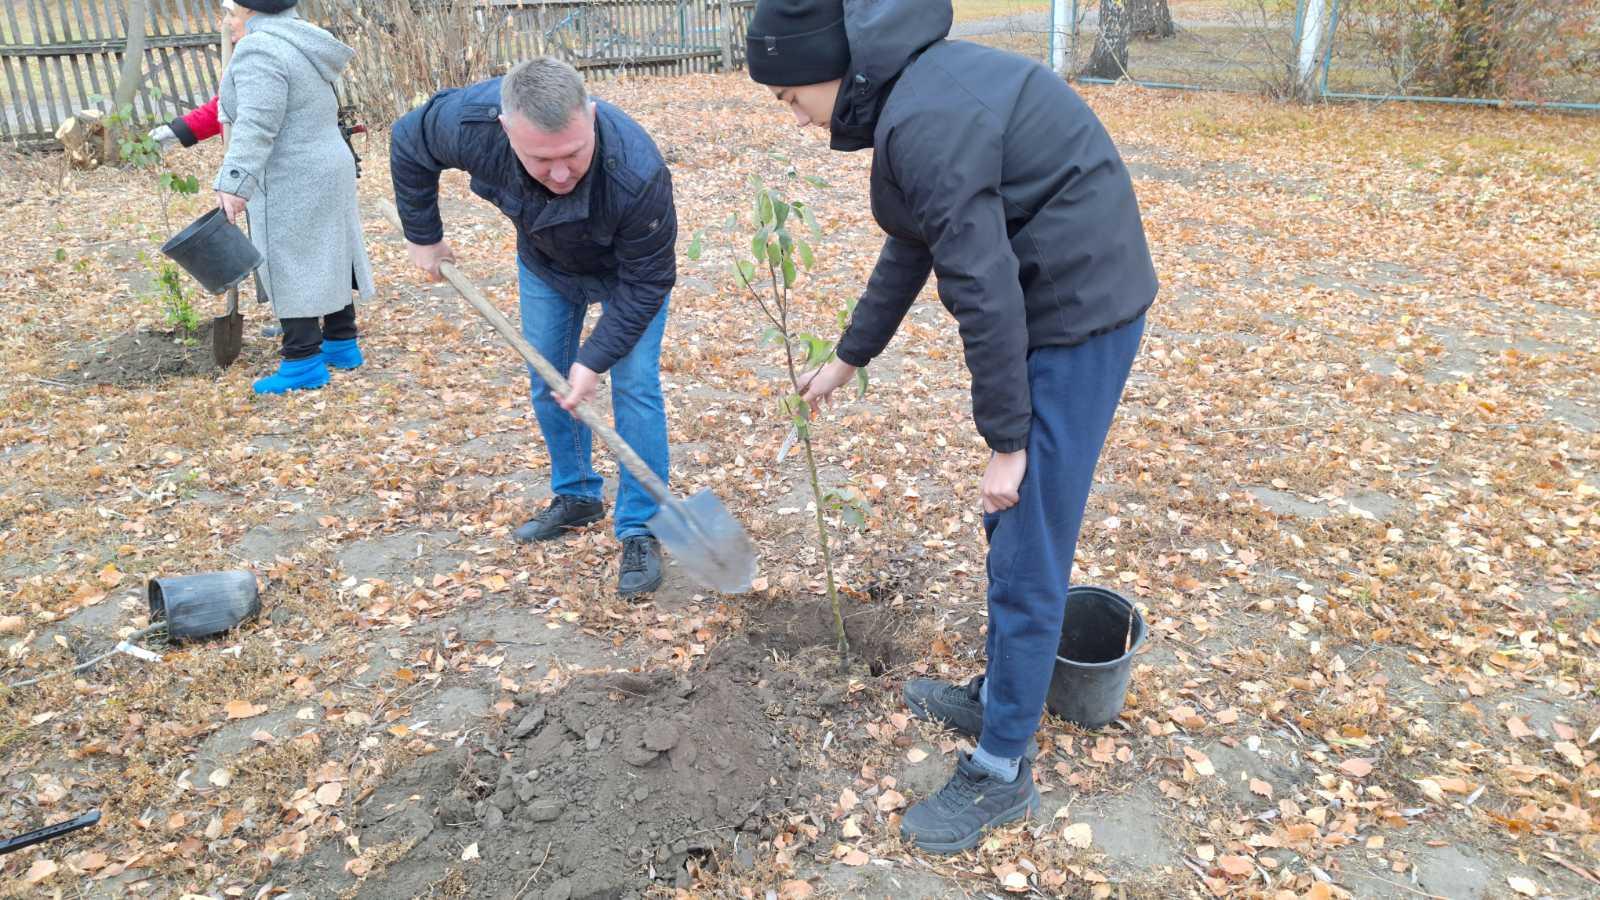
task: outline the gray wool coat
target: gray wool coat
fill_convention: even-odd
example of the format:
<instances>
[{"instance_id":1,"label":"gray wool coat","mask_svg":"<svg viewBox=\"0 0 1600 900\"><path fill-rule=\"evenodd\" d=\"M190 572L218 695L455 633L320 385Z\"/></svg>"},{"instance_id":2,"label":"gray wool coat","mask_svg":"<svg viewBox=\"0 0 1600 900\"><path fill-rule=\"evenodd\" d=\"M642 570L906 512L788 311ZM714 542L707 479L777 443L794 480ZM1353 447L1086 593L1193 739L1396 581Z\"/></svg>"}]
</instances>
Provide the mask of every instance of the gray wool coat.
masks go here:
<instances>
[{"instance_id":1,"label":"gray wool coat","mask_svg":"<svg viewBox=\"0 0 1600 900\"><path fill-rule=\"evenodd\" d=\"M364 299L373 293L372 272L364 244L357 203L355 161L339 130L334 82L355 53L327 32L290 13L254 16L247 24L248 32L237 44L220 86L219 119L232 125L229 146L213 187L246 199L252 240L265 259L258 273L278 319L312 317L335 313L351 303L353 288Z\"/></svg>"}]
</instances>

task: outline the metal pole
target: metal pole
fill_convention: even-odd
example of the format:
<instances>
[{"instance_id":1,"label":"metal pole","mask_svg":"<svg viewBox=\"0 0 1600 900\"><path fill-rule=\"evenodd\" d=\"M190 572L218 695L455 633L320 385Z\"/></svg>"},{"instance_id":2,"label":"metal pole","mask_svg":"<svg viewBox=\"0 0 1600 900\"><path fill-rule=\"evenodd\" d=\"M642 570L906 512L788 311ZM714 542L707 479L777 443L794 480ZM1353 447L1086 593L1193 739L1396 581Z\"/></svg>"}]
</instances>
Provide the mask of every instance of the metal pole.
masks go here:
<instances>
[{"instance_id":1,"label":"metal pole","mask_svg":"<svg viewBox=\"0 0 1600 900\"><path fill-rule=\"evenodd\" d=\"M1067 30L1074 18L1072 11L1076 4L1076 0L1052 0L1049 41L1050 47L1050 63L1053 70L1061 74L1067 65L1066 40Z\"/></svg>"}]
</instances>

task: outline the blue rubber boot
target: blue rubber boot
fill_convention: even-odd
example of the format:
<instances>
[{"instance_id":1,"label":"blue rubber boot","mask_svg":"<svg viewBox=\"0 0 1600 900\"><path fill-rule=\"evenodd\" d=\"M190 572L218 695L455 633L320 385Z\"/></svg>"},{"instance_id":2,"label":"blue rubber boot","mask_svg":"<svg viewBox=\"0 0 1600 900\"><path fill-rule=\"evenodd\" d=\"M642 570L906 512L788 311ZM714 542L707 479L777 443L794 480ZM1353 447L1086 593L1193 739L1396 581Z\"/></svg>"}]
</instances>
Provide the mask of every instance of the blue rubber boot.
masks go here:
<instances>
[{"instance_id":1,"label":"blue rubber boot","mask_svg":"<svg viewBox=\"0 0 1600 900\"><path fill-rule=\"evenodd\" d=\"M282 361L276 374L257 380L253 386L256 394L280 394L292 390L321 388L329 383L330 375L322 356L315 355L303 359Z\"/></svg>"},{"instance_id":2,"label":"blue rubber boot","mask_svg":"<svg viewBox=\"0 0 1600 900\"><path fill-rule=\"evenodd\" d=\"M356 369L364 364L364 358L358 345L358 339L352 338L344 340L324 340L321 345L322 358L328 367L344 370Z\"/></svg>"}]
</instances>

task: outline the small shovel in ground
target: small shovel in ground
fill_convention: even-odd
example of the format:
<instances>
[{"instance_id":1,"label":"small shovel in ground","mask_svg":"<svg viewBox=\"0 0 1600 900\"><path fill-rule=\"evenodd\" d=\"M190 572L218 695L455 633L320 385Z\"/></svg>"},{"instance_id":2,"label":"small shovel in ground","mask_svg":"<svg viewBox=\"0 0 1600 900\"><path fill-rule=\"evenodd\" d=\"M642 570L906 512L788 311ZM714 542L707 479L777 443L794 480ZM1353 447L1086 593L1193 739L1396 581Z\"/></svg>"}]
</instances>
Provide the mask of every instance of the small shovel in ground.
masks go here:
<instances>
[{"instance_id":1,"label":"small shovel in ground","mask_svg":"<svg viewBox=\"0 0 1600 900\"><path fill-rule=\"evenodd\" d=\"M242 347L244 319L239 310L238 286L234 285L227 290L228 303L226 312L222 315L213 318L212 338L212 347L214 362L221 368L227 368L239 357Z\"/></svg>"},{"instance_id":2,"label":"small shovel in ground","mask_svg":"<svg viewBox=\"0 0 1600 900\"><path fill-rule=\"evenodd\" d=\"M648 523L651 532L693 578L709 589L730 595L749 591L756 571L756 556L749 536L717 497L706 488L684 500L677 499L623 439L587 405L577 407L573 414L606 444L660 506ZM447 262L440 265L440 274L502 335L558 396L567 394L571 389L564 377L525 340L518 329L472 285L455 266ZM379 202L385 219L398 231L403 231L395 206L387 201Z\"/></svg>"}]
</instances>

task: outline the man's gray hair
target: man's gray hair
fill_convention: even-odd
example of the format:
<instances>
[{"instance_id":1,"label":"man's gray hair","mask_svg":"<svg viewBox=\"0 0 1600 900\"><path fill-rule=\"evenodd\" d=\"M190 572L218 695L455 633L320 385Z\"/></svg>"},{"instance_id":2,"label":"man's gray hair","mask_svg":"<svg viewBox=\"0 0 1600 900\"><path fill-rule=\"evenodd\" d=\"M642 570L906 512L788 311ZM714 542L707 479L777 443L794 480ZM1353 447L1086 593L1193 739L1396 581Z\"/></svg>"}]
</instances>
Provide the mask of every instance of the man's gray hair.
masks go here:
<instances>
[{"instance_id":1,"label":"man's gray hair","mask_svg":"<svg viewBox=\"0 0 1600 900\"><path fill-rule=\"evenodd\" d=\"M587 105L588 97L582 77L575 68L566 62L552 57L539 57L519 63L503 77L501 87L501 106L503 115L516 113L544 132L558 133L571 122L573 115Z\"/></svg>"}]
</instances>

